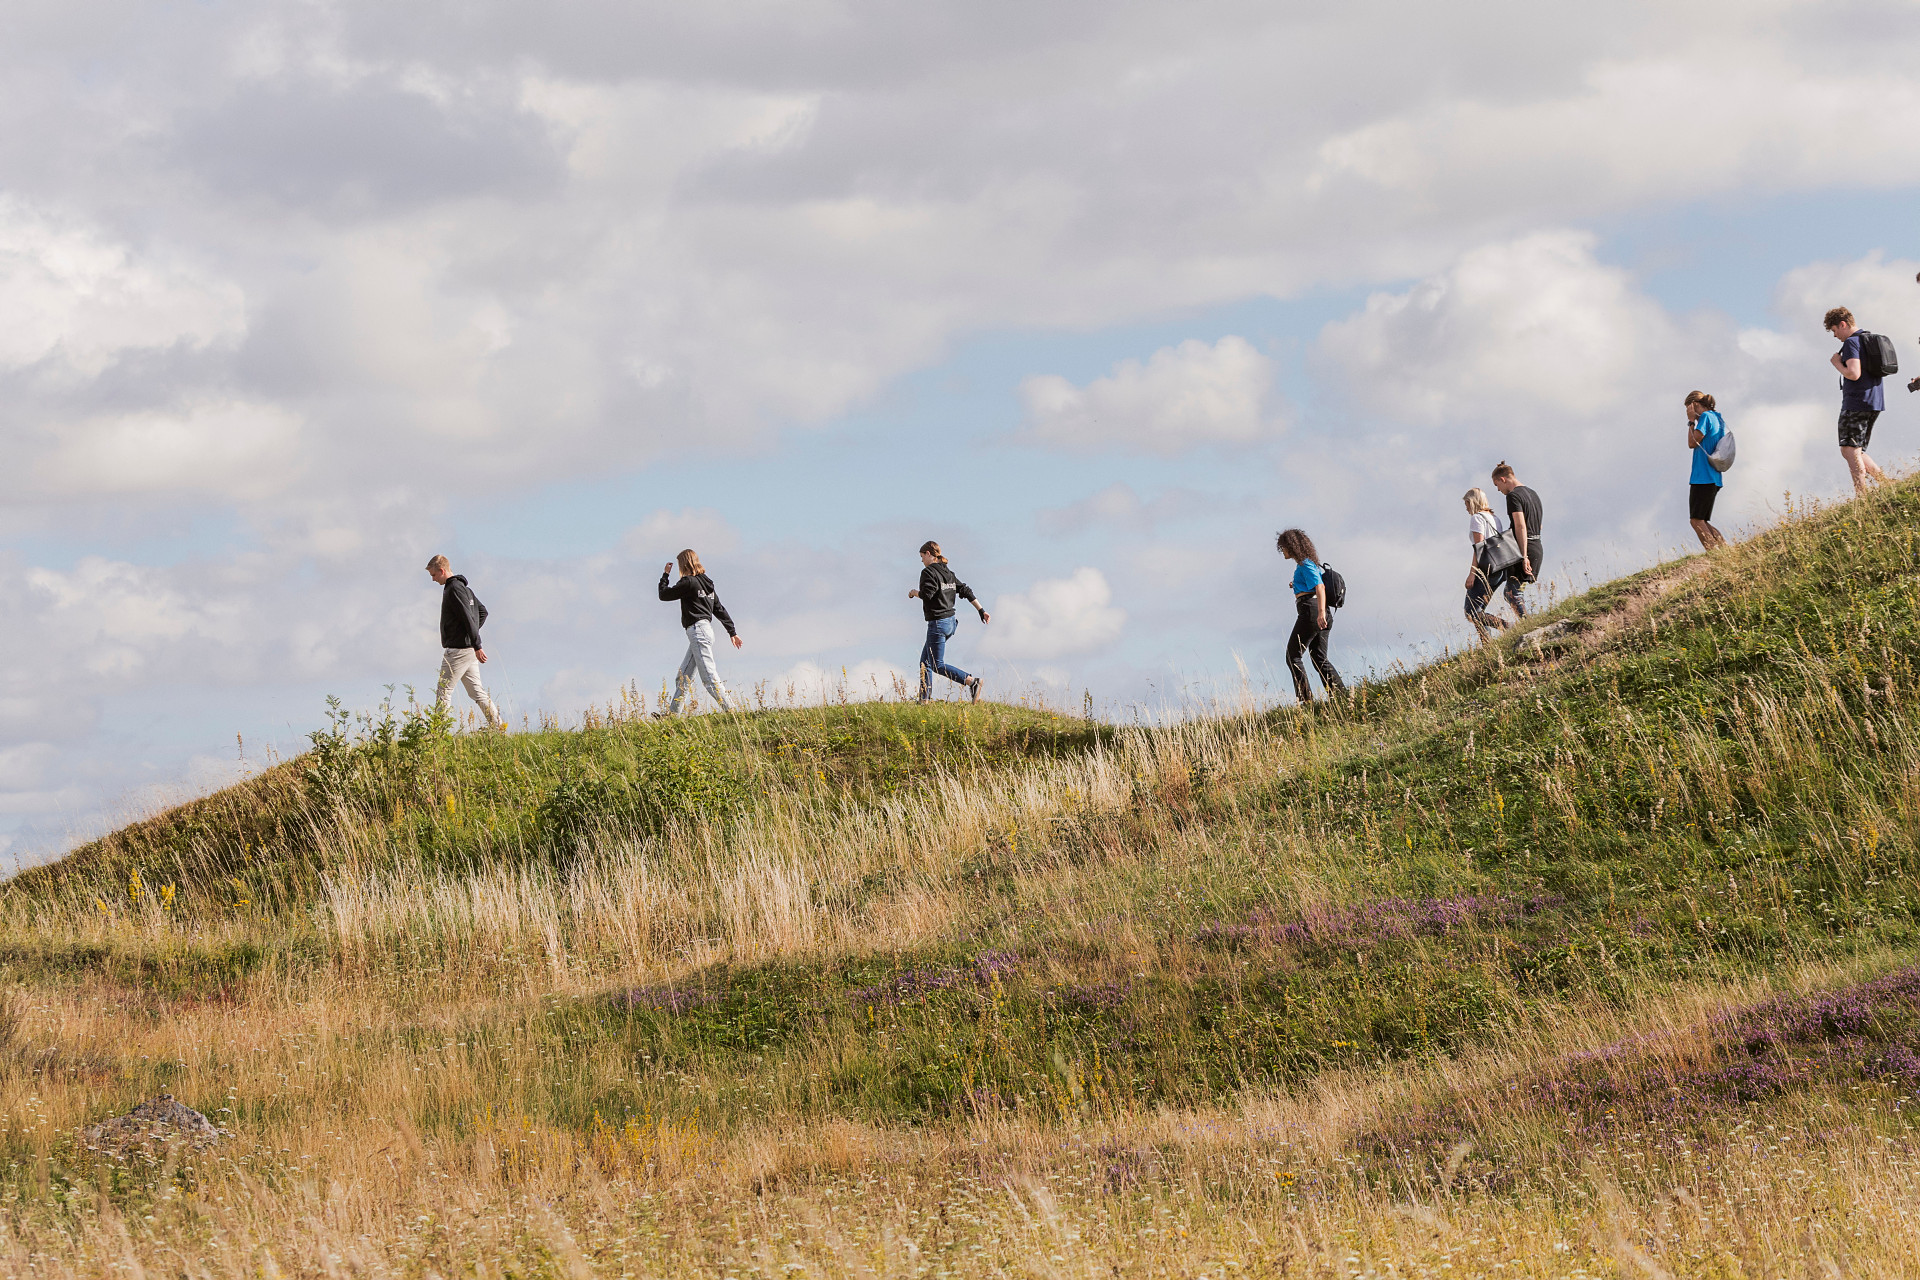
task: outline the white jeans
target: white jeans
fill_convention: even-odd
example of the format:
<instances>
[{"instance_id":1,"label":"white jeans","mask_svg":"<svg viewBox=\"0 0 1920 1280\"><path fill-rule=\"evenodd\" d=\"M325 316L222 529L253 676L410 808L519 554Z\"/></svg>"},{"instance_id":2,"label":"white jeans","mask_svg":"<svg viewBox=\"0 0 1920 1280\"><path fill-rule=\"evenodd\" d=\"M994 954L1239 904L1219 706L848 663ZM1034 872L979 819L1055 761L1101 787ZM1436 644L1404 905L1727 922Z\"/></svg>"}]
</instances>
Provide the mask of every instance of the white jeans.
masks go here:
<instances>
[{"instance_id":1,"label":"white jeans","mask_svg":"<svg viewBox=\"0 0 1920 1280\"><path fill-rule=\"evenodd\" d=\"M500 724L501 720L495 705L483 686L480 665L473 648L443 649L443 660L438 679L437 703L442 709L449 706L452 686L457 681L462 684L477 705L490 728Z\"/></svg>"},{"instance_id":2,"label":"white jeans","mask_svg":"<svg viewBox=\"0 0 1920 1280\"><path fill-rule=\"evenodd\" d=\"M677 715L697 673L708 691L723 710L732 711L726 690L720 679L715 662L713 624L707 620L700 620L685 630L690 645L677 674L675 691L669 707L669 715Z\"/></svg>"}]
</instances>

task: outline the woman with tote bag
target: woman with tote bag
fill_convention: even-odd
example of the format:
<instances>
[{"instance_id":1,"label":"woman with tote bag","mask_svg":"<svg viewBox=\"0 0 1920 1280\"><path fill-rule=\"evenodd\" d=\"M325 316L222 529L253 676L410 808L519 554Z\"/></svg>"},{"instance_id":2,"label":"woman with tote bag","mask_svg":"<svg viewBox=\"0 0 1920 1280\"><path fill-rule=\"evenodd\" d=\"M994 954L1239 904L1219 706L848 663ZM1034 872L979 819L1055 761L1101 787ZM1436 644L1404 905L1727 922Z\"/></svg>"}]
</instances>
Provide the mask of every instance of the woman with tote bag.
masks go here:
<instances>
[{"instance_id":1,"label":"woman with tote bag","mask_svg":"<svg viewBox=\"0 0 1920 1280\"><path fill-rule=\"evenodd\" d=\"M1463 500L1470 517L1469 530L1472 557L1465 585L1464 613L1484 642L1491 631L1505 630L1508 625L1506 621L1487 612L1486 606L1492 595L1497 574L1522 559L1511 530L1502 531L1483 490L1477 487L1466 491Z\"/></svg>"}]
</instances>

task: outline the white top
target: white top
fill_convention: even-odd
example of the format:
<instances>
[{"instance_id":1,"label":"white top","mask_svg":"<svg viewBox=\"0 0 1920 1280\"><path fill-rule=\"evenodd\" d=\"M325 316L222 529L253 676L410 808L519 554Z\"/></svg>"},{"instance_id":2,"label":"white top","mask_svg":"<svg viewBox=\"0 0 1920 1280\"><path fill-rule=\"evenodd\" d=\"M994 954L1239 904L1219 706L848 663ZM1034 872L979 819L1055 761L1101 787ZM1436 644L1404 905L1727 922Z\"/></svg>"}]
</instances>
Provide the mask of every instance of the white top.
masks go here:
<instances>
[{"instance_id":1,"label":"white top","mask_svg":"<svg viewBox=\"0 0 1920 1280\"><path fill-rule=\"evenodd\" d=\"M1488 512L1471 513L1469 529L1471 543L1473 539L1472 534L1479 534L1482 540L1489 540L1498 535L1500 528L1495 516Z\"/></svg>"}]
</instances>

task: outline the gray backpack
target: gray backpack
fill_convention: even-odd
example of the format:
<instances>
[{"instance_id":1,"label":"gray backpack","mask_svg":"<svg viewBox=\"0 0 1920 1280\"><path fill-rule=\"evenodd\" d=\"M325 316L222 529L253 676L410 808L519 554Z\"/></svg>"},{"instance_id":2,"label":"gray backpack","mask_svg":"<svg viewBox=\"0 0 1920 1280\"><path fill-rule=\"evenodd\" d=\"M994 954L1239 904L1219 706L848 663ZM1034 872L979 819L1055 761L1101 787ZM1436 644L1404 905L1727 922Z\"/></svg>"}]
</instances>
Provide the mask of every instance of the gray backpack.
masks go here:
<instances>
[{"instance_id":1,"label":"gray backpack","mask_svg":"<svg viewBox=\"0 0 1920 1280\"><path fill-rule=\"evenodd\" d=\"M1729 470L1734 463L1736 455L1736 447L1734 435L1730 428L1723 428L1723 433L1713 449L1705 455L1710 466L1717 472L1723 473Z\"/></svg>"}]
</instances>

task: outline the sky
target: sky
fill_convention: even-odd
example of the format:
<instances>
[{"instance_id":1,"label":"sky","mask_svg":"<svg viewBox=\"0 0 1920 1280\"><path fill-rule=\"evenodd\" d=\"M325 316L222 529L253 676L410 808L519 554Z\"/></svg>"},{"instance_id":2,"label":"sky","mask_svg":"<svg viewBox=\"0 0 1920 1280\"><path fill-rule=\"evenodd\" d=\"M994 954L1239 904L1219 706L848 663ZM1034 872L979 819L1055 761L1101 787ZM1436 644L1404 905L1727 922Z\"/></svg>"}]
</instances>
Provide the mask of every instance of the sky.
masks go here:
<instances>
[{"instance_id":1,"label":"sky","mask_svg":"<svg viewBox=\"0 0 1920 1280\"><path fill-rule=\"evenodd\" d=\"M1293 615L1275 531L1300 524L1350 582L1331 652L1351 680L1465 645L1466 491L1505 459L1544 499L1544 599L1687 550L1684 394L1712 391L1740 445L1715 522L1734 534L1846 490L1823 311L1845 304L1920 367L1915 201L1920 192L1920 3L1896 2L1305 4L840 0L197 3L13 0L0 71L0 858L19 865L300 750L333 694L353 709L432 690L440 651L428 556L446 553L489 608L487 679L515 726L662 688L684 650L676 611L653 593L663 563L696 547L745 638L721 672L750 701L889 695L920 649L916 547L934 537L994 614L985 629L966 613L949 657L985 677L987 693L1124 718L1292 697L1281 654ZM1912 467L1920 424L1900 377L1872 449L1888 469Z\"/></svg>"}]
</instances>

